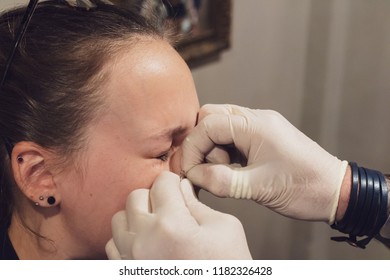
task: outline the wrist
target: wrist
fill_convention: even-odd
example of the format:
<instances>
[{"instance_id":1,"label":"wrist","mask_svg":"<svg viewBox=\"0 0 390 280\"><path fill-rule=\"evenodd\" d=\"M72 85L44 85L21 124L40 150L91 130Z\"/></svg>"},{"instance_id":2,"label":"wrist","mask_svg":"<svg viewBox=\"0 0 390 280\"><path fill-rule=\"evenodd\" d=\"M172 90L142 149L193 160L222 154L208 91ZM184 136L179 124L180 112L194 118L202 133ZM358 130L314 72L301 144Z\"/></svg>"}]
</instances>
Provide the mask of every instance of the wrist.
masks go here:
<instances>
[{"instance_id":1,"label":"wrist","mask_svg":"<svg viewBox=\"0 0 390 280\"><path fill-rule=\"evenodd\" d=\"M345 214L346 210L347 209L350 197L352 181L351 183L351 167L348 165L343 179L340 191L340 193L336 215L336 221L341 221Z\"/></svg>"},{"instance_id":2,"label":"wrist","mask_svg":"<svg viewBox=\"0 0 390 280\"><path fill-rule=\"evenodd\" d=\"M358 166L355 162L349 162L351 176L346 172L340 192L339 203L339 207L336 212L336 222L330 226L343 233L349 234L348 236L332 237L331 239L337 241L344 241L354 246L361 248L365 248L368 243L378 234L388 218L388 190L387 183L384 176L381 172ZM356 239L362 236L367 236L359 241ZM350 178L350 182L348 185L348 178ZM347 197L348 192L350 193Z\"/></svg>"}]
</instances>

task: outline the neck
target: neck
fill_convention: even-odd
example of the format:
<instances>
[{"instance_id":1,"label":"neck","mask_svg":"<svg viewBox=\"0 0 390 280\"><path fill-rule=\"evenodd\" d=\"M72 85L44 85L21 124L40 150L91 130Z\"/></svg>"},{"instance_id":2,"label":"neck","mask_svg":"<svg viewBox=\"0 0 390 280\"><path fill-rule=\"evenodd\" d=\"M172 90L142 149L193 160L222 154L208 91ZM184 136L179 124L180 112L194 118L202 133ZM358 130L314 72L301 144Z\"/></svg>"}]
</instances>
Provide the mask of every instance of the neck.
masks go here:
<instances>
[{"instance_id":1,"label":"neck","mask_svg":"<svg viewBox=\"0 0 390 280\"><path fill-rule=\"evenodd\" d=\"M50 259L62 259L62 256L58 255L59 250L58 250L56 242L45 236L41 233L40 226L32 228L24 223L22 219L18 215L14 214L12 217L11 222L8 233L12 244L20 260L21 259L29 260Z\"/></svg>"},{"instance_id":2,"label":"neck","mask_svg":"<svg viewBox=\"0 0 390 280\"><path fill-rule=\"evenodd\" d=\"M27 210L20 214L20 211L15 211L12 217L8 234L15 251L20 259L35 260L50 260L73 259L84 259L91 258L86 249L77 242L77 238L73 237L63 221L63 217L59 214L57 209L53 208L38 209L33 207L27 207Z\"/></svg>"},{"instance_id":3,"label":"neck","mask_svg":"<svg viewBox=\"0 0 390 280\"><path fill-rule=\"evenodd\" d=\"M88 250L88 246L80 245L80 240L77 238L72 238L65 234L67 232L62 225L60 225L54 221L52 222L45 220L45 223L41 223L37 222L33 227L24 223L19 215L13 214L8 234L15 251L19 259L24 260L54 260L77 259L108 259L104 253L92 252ZM55 230L50 231L47 228Z\"/></svg>"},{"instance_id":4,"label":"neck","mask_svg":"<svg viewBox=\"0 0 390 280\"><path fill-rule=\"evenodd\" d=\"M8 232L10 240L19 259L36 260L34 259L47 260L78 259L107 259L104 250L104 244L98 243L99 238L94 238L92 234L85 231L81 231L74 221L74 213L68 213L59 206L46 208L42 207L38 207L27 201L19 200L21 203L14 210Z\"/></svg>"}]
</instances>

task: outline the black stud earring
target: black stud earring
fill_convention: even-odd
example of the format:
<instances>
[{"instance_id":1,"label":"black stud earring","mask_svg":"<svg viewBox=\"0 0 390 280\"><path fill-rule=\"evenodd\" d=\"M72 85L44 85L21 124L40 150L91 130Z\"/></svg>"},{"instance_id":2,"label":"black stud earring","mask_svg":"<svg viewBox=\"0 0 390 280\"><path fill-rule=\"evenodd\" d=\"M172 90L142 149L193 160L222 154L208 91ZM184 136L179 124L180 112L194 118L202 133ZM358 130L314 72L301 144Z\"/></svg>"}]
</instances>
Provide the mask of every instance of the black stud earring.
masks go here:
<instances>
[{"instance_id":1,"label":"black stud earring","mask_svg":"<svg viewBox=\"0 0 390 280\"><path fill-rule=\"evenodd\" d=\"M19 156L17 158L18 163L23 163L24 159L23 161L23 157Z\"/></svg>"},{"instance_id":2,"label":"black stud earring","mask_svg":"<svg viewBox=\"0 0 390 280\"><path fill-rule=\"evenodd\" d=\"M48 204L50 205L54 205L56 201L55 197L51 196L50 195L47 199Z\"/></svg>"}]
</instances>

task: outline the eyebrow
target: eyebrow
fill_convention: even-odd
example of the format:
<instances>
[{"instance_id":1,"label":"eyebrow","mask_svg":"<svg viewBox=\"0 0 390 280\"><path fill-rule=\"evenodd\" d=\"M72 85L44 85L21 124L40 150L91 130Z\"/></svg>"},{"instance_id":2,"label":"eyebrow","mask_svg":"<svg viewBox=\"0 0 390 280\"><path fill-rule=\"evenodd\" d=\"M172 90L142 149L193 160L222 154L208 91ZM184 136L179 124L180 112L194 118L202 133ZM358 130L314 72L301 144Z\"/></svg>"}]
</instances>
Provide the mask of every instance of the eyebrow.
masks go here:
<instances>
[{"instance_id":1,"label":"eyebrow","mask_svg":"<svg viewBox=\"0 0 390 280\"><path fill-rule=\"evenodd\" d=\"M163 130L151 136L150 139L155 140L165 140L169 139L173 136L182 134L186 132L187 130L187 128L181 127L181 126L179 127L171 128Z\"/></svg>"}]
</instances>

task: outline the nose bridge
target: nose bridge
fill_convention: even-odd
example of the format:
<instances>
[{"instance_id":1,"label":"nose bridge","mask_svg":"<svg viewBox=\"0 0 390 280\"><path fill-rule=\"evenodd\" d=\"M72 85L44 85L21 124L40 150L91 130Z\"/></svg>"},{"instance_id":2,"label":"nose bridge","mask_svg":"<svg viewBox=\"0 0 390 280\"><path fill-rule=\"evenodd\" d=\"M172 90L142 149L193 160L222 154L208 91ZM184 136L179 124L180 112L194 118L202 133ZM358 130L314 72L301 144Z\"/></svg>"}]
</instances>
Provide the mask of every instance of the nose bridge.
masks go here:
<instances>
[{"instance_id":1,"label":"nose bridge","mask_svg":"<svg viewBox=\"0 0 390 280\"><path fill-rule=\"evenodd\" d=\"M180 175L181 169L181 165L182 151L181 147L182 146L178 147L171 157L169 164L169 167L170 171L179 175Z\"/></svg>"}]
</instances>

